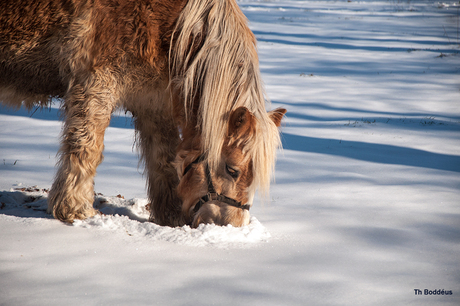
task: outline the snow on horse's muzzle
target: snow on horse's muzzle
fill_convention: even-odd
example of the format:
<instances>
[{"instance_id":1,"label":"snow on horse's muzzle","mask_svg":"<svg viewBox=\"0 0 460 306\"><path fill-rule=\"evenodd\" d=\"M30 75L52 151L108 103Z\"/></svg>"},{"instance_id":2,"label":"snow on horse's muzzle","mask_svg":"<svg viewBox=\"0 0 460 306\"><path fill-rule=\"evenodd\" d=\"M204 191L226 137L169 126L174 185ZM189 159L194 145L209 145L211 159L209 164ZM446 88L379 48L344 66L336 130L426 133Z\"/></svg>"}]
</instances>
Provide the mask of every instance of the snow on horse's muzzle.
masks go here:
<instances>
[{"instance_id":1,"label":"snow on horse's muzzle","mask_svg":"<svg viewBox=\"0 0 460 306\"><path fill-rule=\"evenodd\" d=\"M205 171L208 187L208 193L199 199L195 205L192 211L194 216L198 212L201 207L205 204L212 201L216 201L244 210L249 210L251 206L250 204L244 204L243 206L241 202L234 199L218 193L216 191L213 184L211 175L208 164L206 164ZM201 154L191 163L185 168L183 175L184 175L191 169L192 165L202 162L205 158L204 154Z\"/></svg>"}]
</instances>

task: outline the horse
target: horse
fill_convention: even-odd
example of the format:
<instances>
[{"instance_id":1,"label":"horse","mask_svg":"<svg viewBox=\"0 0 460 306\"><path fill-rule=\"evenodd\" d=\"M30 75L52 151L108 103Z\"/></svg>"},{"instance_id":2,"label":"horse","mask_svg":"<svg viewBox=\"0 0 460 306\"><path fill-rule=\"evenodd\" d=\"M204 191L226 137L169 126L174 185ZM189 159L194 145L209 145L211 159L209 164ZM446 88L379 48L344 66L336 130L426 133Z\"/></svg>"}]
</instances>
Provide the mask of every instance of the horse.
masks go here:
<instances>
[{"instance_id":1,"label":"horse","mask_svg":"<svg viewBox=\"0 0 460 306\"><path fill-rule=\"evenodd\" d=\"M256 190L262 195L267 193L274 168L276 151L280 144L279 127L286 110L281 108L266 112L267 100L261 79L255 37L248 26L246 18L234 0L5 0L0 5L0 102L14 108L25 107L29 109L48 106L52 101L59 100L64 121L55 177L48 196L48 212L61 221L71 223L76 219L86 219L99 213L93 208L96 169L103 159L104 135L114 110L121 108L132 114L135 130L135 139L145 171L149 199L150 221L163 226L182 226L188 224L195 227L202 223L241 226L249 224L249 212Z\"/></svg>"}]
</instances>

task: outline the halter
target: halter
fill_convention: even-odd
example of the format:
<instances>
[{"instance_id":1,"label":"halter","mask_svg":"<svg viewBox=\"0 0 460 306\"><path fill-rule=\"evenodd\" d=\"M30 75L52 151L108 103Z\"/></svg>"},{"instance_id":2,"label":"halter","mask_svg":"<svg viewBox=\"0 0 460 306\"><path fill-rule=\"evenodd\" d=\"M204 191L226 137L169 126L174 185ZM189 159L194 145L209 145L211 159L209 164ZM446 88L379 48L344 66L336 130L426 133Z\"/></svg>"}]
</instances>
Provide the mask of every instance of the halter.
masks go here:
<instances>
[{"instance_id":1,"label":"halter","mask_svg":"<svg viewBox=\"0 0 460 306\"><path fill-rule=\"evenodd\" d=\"M195 205L193 210L193 214L196 214L201 207L206 203L212 201L217 201L225 203L230 206L231 206L245 210L249 210L251 205L249 204L242 205L241 202L235 200L224 195L217 193L213 185L212 179L208 164L207 163L205 169L208 188L208 192L205 196L201 197ZM192 165L202 162L205 158L205 154L201 154L191 163L185 168L183 175L185 175L191 169Z\"/></svg>"}]
</instances>

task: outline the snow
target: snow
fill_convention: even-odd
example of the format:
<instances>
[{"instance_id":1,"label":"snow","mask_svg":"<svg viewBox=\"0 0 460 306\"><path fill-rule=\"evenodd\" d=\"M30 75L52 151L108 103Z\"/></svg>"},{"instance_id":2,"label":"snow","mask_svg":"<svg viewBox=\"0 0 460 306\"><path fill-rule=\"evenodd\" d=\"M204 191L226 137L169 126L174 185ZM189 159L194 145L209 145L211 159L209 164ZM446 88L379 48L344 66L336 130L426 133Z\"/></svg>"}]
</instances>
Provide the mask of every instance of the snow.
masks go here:
<instances>
[{"instance_id":1,"label":"snow","mask_svg":"<svg viewBox=\"0 0 460 306\"><path fill-rule=\"evenodd\" d=\"M220 248L236 247L268 240L271 236L256 218L252 217L250 224L242 228L235 228L230 225L223 227L210 224L202 224L197 229L193 229L188 226L174 228L159 226L148 221L149 213L146 207L148 199L136 199L125 200L120 194L116 197L106 197L98 195L94 205L103 214L84 220L77 220L73 223L74 227L99 229L143 239L167 241L184 245L199 246L212 246ZM40 213L33 213L33 217L51 218L46 214L48 191L33 186L28 188L18 188L10 192L1 192L0 201L4 203L3 211L4 215L24 215L24 207Z\"/></svg>"},{"instance_id":2,"label":"snow","mask_svg":"<svg viewBox=\"0 0 460 306\"><path fill-rule=\"evenodd\" d=\"M134 133L130 119L121 112L117 113L106 133L104 161L98 169L94 190L100 194L96 203L103 215L66 225L45 214L47 190L52 183L61 127L57 106L31 114L23 110L16 112L0 107L0 191L0 260L0 305L146 305L460 305L460 150L460 74L459 1L287 1L238 1L259 41L260 66L272 108L281 106L289 109L282 127L283 150L279 153L269 201L255 200L250 226L240 228L201 225L198 229L161 227L147 222L145 183L133 143ZM453 295L416 295L414 289L451 290Z\"/></svg>"}]
</instances>

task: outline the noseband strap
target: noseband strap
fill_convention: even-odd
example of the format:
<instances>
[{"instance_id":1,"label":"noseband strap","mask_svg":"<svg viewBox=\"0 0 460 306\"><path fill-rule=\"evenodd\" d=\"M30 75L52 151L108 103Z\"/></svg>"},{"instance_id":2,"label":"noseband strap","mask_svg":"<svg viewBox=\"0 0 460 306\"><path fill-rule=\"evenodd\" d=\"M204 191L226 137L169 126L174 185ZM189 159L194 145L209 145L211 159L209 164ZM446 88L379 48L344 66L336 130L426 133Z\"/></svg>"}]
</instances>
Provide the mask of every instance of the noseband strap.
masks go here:
<instances>
[{"instance_id":1,"label":"noseband strap","mask_svg":"<svg viewBox=\"0 0 460 306\"><path fill-rule=\"evenodd\" d=\"M196 214L201 207L206 203L212 201L217 201L225 203L230 206L231 206L245 210L250 210L250 205L248 204L242 205L241 202L235 200L224 195L217 193L213 185L212 179L208 164L206 164L205 171L208 187L208 193L204 196L199 199L195 206L193 210L193 214ZM204 160L204 153L198 157L190 164L186 167L184 171L184 175L190 170L193 164L199 163Z\"/></svg>"}]
</instances>

